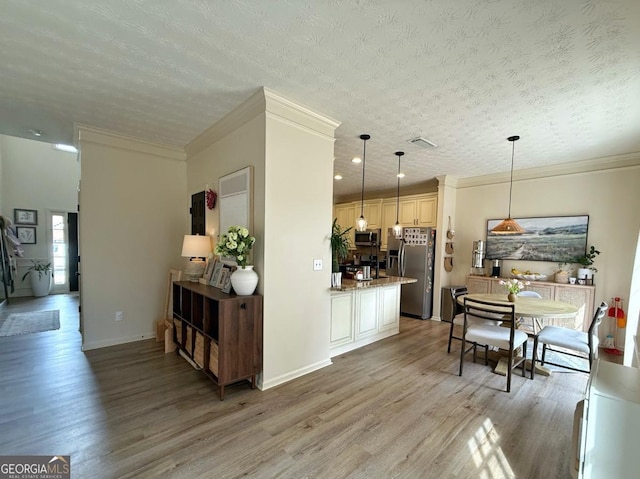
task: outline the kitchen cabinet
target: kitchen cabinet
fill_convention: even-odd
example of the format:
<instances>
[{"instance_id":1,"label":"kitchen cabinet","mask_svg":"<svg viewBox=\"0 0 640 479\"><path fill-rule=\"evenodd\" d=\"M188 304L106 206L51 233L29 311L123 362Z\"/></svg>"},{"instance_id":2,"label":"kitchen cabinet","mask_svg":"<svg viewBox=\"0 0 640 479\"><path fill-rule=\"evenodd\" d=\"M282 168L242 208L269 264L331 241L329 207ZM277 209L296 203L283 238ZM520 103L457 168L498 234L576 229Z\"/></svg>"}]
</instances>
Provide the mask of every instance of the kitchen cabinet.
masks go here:
<instances>
[{"instance_id":1,"label":"kitchen cabinet","mask_svg":"<svg viewBox=\"0 0 640 479\"><path fill-rule=\"evenodd\" d=\"M538 281L532 281L524 289L538 292L543 298L565 302L574 305L580 309L575 318L565 319L545 319L545 324L560 326L584 331L588 329L594 313L595 287L591 285L577 285ZM467 276L466 285L469 293L500 294L507 294L505 287L499 284L501 278L477 276Z\"/></svg>"},{"instance_id":2,"label":"kitchen cabinet","mask_svg":"<svg viewBox=\"0 0 640 479\"><path fill-rule=\"evenodd\" d=\"M381 229L382 225L382 200L378 199L379 200L365 200L364 205L364 215L366 219L368 224L367 229ZM355 214L357 219L360 215L359 212L360 210L360 203L358 203L356 207L356 211L359 214Z\"/></svg>"},{"instance_id":3,"label":"kitchen cabinet","mask_svg":"<svg viewBox=\"0 0 640 479\"><path fill-rule=\"evenodd\" d=\"M399 333L400 303L400 291L401 285L397 283L383 286L364 288L346 291L335 291L331 293L330 351L331 357L347 352Z\"/></svg>"},{"instance_id":4,"label":"kitchen cabinet","mask_svg":"<svg viewBox=\"0 0 640 479\"><path fill-rule=\"evenodd\" d=\"M396 221L397 209L397 205L395 197L392 202L387 200L383 201L382 206L382 227L381 248L380 246L381 251L386 251L387 249L388 230L394 226Z\"/></svg>"},{"instance_id":5,"label":"kitchen cabinet","mask_svg":"<svg viewBox=\"0 0 640 479\"><path fill-rule=\"evenodd\" d=\"M403 226L412 227L436 227L437 213L437 196L434 194L426 195L406 196L400 198L399 211L399 221Z\"/></svg>"},{"instance_id":6,"label":"kitchen cabinet","mask_svg":"<svg viewBox=\"0 0 640 479\"><path fill-rule=\"evenodd\" d=\"M355 203L346 203L344 204L338 204L334 206L334 216L337 220L337 223L341 228L343 230L349 227L353 227L349 233L349 241L350 249L355 248L354 242L355 240L355 222L356 218L355 211ZM358 217L359 215L359 208L358 210Z\"/></svg>"}]
</instances>

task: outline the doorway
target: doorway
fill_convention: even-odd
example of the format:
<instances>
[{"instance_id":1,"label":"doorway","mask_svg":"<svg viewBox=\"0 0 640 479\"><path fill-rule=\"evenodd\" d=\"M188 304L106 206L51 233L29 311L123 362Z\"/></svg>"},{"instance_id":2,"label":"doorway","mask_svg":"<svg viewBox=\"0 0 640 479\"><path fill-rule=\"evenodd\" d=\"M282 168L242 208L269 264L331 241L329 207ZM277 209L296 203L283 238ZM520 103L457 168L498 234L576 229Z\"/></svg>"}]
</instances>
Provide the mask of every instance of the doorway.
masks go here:
<instances>
[{"instance_id":1,"label":"doorway","mask_svg":"<svg viewBox=\"0 0 640 479\"><path fill-rule=\"evenodd\" d=\"M77 213L62 211L48 210L49 244L48 246L53 270L53 283L51 293L66 293L78 291L78 250L77 227Z\"/></svg>"}]
</instances>

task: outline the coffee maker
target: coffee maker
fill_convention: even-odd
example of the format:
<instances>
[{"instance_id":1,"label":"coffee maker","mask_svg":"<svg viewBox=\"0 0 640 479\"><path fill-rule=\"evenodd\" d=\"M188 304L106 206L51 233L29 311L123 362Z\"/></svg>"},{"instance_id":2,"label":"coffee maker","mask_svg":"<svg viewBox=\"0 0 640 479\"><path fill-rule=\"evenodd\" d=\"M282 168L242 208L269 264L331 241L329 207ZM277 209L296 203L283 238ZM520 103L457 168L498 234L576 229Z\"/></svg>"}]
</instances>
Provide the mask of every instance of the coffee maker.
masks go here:
<instances>
[{"instance_id":1,"label":"coffee maker","mask_svg":"<svg viewBox=\"0 0 640 479\"><path fill-rule=\"evenodd\" d=\"M492 264L492 269L491 276L494 277L499 278L501 273L501 260L497 259L493 259L495 260L491 260Z\"/></svg>"},{"instance_id":2,"label":"coffee maker","mask_svg":"<svg viewBox=\"0 0 640 479\"><path fill-rule=\"evenodd\" d=\"M476 275L483 276L484 274L485 243L482 239L477 241L473 241L472 266L471 274Z\"/></svg>"}]
</instances>

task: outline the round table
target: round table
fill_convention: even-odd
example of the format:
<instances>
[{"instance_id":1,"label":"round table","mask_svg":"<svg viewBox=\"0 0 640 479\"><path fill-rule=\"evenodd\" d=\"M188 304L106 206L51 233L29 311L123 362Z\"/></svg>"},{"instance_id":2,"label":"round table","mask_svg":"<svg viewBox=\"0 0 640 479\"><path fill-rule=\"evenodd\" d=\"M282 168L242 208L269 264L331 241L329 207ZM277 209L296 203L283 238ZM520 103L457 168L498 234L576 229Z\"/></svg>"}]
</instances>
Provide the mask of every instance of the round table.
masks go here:
<instances>
[{"instance_id":1,"label":"round table","mask_svg":"<svg viewBox=\"0 0 640 479\"><path fill-rule=\"evenodd\" d=\"M571 318L576 316L579 312L579 308L571 304L558 301L526 296L520 296L514 303L516 316L540 319L547 318ZM468 298L471 300L489 301L506 305L512 304L507 299L507 293L499 294L471 293L464 295L457 296L457 302L464 306L464 298ZM505 357L499 357L497 366L494 370L497 374L506 375L507 363ZM536 365L536 373L549 376L551 372L548 368L540 365ZM531 362L527 358L526 362L528 367L531 368Z\"/></svg>"},{"instance_id":2,"label":"round table","mask_svg":"<svg viewBox=\"0 0 640 479\"><path fill-rule=\"evenodd\" d=\"M571 318L577 315L579 308L571 304L558 301L538 298L525 296L520 296L515 302L515 312L517 316L522 317L543 318L547 317L562 318ZM501 303L507 305L512 304L506 299L507 294L498 294L468 293L470 294L458 296L457 302L463 305L465 297L474 300L488 301Z\"/></svg>"}]
</instances>

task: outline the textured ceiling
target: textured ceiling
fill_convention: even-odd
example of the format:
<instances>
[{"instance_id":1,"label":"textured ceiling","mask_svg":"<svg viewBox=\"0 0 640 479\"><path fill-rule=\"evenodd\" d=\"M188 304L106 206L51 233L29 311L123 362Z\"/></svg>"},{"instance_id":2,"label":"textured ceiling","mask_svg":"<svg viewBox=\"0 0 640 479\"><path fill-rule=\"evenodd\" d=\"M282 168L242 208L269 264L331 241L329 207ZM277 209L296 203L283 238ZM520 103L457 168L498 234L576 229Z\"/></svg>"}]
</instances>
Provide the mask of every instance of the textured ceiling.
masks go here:
<instances>
[{"instance_id":1,"label":"textured ceiling","mask_svg":"<svg viewBox=\"0 0 640 479\"><path fill-rule=\"evenodd\" d=\"M505 138L516 133L523 138L516 144L515 169L569 162L640 151L640 1L636 0L378 0L267 1L159 0L0 0L0 133L29 138L28 129L44 129L42 140L71 142L74 121L174 146L183 146L263 86L342 122L337 131L335 171L345 178L334 182L334 195L338 197L360 192L362 168L349 160L362 152L361 132L372 135L367 145L365 191L395 190L397 162L394 151L404 149L402 188L418 184L443 174L464 177L501 172L510 169L511 145ZM405 141L421 135L438 144L438 149L421 149Z\"/></svg>"}]
</instances>

